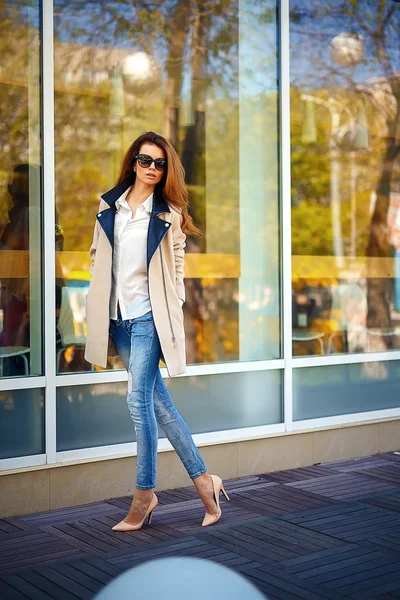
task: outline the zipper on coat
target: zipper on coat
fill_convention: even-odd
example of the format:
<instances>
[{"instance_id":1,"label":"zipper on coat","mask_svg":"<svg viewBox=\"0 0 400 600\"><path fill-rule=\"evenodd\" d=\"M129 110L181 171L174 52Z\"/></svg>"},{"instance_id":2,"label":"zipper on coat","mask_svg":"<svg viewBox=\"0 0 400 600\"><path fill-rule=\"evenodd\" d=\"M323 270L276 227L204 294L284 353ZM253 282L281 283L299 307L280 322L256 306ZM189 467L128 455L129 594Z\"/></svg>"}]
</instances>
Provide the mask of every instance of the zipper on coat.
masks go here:
<instances>
[{"instance_id":1,"label":"zipper on coat","mask_svg":"<svg viewBox=\"0 0 400 600\"><path fill-rule=\"evenodd\" d=\"M160 251L161 266L162 274L164 291L167 309L170 327L171 331L172 339L175 349L176 347L176 339L174 333L168 301L166 287L164 269L163 260L163 256L161 246L159 247Z\"/></svg>"}]
</instances>

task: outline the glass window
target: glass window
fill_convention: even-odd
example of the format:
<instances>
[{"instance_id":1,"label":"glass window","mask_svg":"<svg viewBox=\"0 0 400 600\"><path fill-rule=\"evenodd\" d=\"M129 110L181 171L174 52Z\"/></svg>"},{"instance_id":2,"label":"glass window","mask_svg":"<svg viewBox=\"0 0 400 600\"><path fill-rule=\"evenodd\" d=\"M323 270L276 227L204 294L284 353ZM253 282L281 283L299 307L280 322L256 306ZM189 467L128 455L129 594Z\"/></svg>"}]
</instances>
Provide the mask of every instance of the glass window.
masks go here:
<instances>
[{"instance_id":1,"label":"glass window","mask_svg":"<svg viewBox=\"0 0 400 600\"><path fill-rule=\"evenodd\" d=\"M400 363L396 361L368 362L359 364L341 365L306 368L297 368L293 370L293 416L295 421L315 418L326 417L400 407L399 391L400 379Z\"/></svg>"},{"instance_id":2,"label":"glass window","mask_svg":"<svg viewBox=\"0 0 400 600\"><path fill-rule=\"evenodd\" d=\"M279 253L277 3L271 0L223 2L216 11L214 2L163 2L144 12L128 1L91 2L89 14L80 1L63 2L55 0L55 122L57 245L57 372L87 371L94 368L83 359L86 330L84 300L89 284L89 250L100 194L115 185L123 155L133 140L145 130L155 130L166 136L175 146L185 167L192 216L203 232L203 238L187 239L185 316L188 364L280 358ZM108 368L121 368L121 363L110 359Z\"/></svg>"},{"instance_id":3,"label":"glass window","mask_svg":"<svg viewBox=\"0 0 400 600\"><path fill-rule=\"evenodd\" d=\"M394 1L379 2L368 0L338 2L331 0L315 4L305 0L290 0L291 82L291 128L293 288L293 355L333 354L392 350L400 347L400 159L398 137L400 101L399 88L400 54L398 50L400 12Z\"/></svg>"},{"instance_id":4,"label":"glass window","mask_svg":"<svg viewBox=\"0 0 400 600\"><path fill-rule=\"evenodd\" d=\"M192 434L273 424L282 422L282 379L280 371L254 371L249 372L167 379L166 383L176 406L188 425ZM57 389L57 450L60 451L136 441L133 426L126 404L126 382L63 387ZM160 438L165 436L160 429Z\"/></svg>"},{"instance_id":5,"label":"glass window","mask_svg":"<svg viewBox=\"0 0 400 600\"><path fill-rule=\"evenodd\" d=\"M38 375L42 374L41 244L41 126L40 87L40 2L20 1L0 4L1 63L0 94L0 286L0 377Z\"/></svg>"},{"instance_id":6,"label":"glass window","mask_svg":"<svg viewBox=\"0 0 400 600\"><path fill-rule=\"evenodd\" d=\"M24 390L4 391L0 391L0 459L19 457L45 453L44 410L44 390L38 389Z\"/></svg>"}]
</instances>

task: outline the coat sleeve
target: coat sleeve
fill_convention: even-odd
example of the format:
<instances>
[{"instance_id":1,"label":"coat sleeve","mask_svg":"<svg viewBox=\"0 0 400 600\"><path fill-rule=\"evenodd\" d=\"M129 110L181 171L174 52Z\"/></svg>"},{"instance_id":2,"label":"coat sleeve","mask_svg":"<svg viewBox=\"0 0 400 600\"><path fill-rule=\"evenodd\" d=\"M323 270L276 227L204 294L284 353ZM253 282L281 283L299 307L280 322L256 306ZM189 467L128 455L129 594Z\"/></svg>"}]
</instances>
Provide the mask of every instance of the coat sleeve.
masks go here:
<instances>
[{"instance_id":1,"label":"coat sleeve","mask_svg":"<svg viewBox=\"0 0 400 600\"><path fill-rule=\"evenodd\" d=\"M172 231L173 237L173 247L175 263L176 281L176 290L182 306L185 300L184 273L184 261L186 241L186 236L181 228L182 216L177 212L173 221Z\"/></svg>"}]
</instances>

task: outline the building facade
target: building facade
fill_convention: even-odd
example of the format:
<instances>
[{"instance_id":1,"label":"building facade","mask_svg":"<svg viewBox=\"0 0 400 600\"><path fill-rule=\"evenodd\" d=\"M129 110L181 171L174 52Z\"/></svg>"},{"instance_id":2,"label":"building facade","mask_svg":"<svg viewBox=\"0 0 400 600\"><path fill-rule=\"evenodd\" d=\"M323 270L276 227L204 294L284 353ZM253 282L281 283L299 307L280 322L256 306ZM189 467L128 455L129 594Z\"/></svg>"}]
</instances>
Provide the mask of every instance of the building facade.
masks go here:
<instances>
[{"instance_id":1,"label":"building facade","mask_svg":"<svg viewBox=\"0 0 400 600\"><path fill-rule=\"evenodd\" d=\"M127 377L117 356L103 369L85 362L85 296L90 282L88 253L100 195L115 185L125 150L145 130L159 131L174 144L184 164L192 215L204 236L187 240L185 272L186 300L184 307L188 368L185 376L165 380L210 468L226 478L400 449L400 3L395 0L375 1L243 0L169 0L164 2L53 0L1 0L0 121L0 449L1 517L61 507L132 493L136 447L133 428L125 402ZM188 479L161 431L159 488L182 486Z\"/></svg>"}]
</instances>

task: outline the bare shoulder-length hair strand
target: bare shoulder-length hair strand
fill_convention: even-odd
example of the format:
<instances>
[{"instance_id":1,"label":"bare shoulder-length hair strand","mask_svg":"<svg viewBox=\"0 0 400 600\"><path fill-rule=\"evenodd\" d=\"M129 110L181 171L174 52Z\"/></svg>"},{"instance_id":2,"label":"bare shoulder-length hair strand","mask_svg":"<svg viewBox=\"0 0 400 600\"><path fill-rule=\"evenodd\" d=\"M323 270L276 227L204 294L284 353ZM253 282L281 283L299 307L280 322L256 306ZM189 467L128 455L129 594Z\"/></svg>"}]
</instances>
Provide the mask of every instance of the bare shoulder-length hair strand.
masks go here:
<instances>
[{"instance_id":1,"label":"bare shoulder-length hair strand","mask_svg":"<svg viewBox=\"0 0 400 600\"><path fill-rule=\"evenodd\" d=\"M187 235L193 235L202 236L201 231L194 223L188 211L189 202L188 197L188 191L184 179L184 170L181 162L172 144L164 137L154 132L150 131L144 133L137 138L131 145L124 156L119 177L117 181L117 185L121 183L133 174L135 178L134 172L135 158L140 152L141 146L146 143L156 145L164 151L167 161L167 168L161 180L156 186L162 193L166 201L182 215L182 230Z\"/></svg>"}]
</instances>

